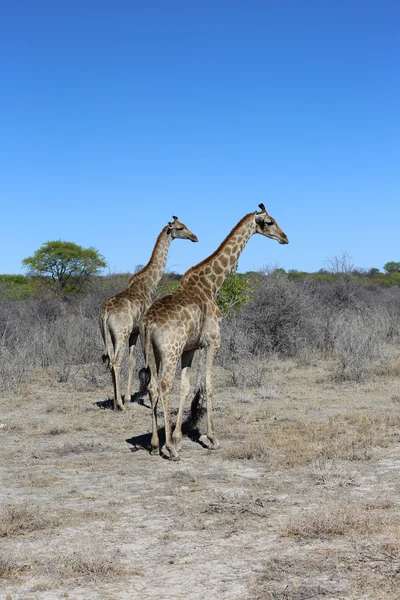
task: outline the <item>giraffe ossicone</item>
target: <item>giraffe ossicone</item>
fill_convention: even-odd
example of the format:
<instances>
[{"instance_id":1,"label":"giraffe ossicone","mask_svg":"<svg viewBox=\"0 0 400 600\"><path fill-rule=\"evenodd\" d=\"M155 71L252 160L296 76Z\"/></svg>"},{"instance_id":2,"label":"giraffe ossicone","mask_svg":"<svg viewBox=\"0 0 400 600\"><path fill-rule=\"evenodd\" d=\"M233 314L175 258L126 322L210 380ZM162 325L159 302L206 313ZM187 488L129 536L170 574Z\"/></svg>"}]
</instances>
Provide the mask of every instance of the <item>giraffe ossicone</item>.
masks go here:
<instances>
[{"instance_id":1,"label":"giraffe ossicone","mask_svg":"<svg viewBox=\"0 0 400 600\"><path fill-rule=\"evenodd\" d=\"M167 260L168 250L173 239L185 239L194 242L198 241L197 236L188 229L175 215L173 221L164 227L158 236L150 259L146 266L130 278L127 288L104 303L100 315L100 328L106 350L103 360L108 363L112 375L114 390L114 408L124 411L124 405L121 398L120 374L121 366L126 344L128 341L129 349L129 360L127 389L125 400L130 400L133 375L135 364L135 349L139 334L139 325L142 318L152 301L152 295L158 284L164 272Z\"/></svg>"},{"instance_id":2,"label":"giraffe ossicone","mask_svg":"<svg viewBox=\"0 0 400 600\"><path fill-rule=\"evenodd\" d=\"M153 303L143 318L140 328L141 337L145 359L145 372L148 376L148 386L152 408L152 436L151 441L152 453L160 452L157 419L157 403L161 399L164 414L166 442L165 446L171 460L179 460L179 449L182 437L182 421L184 404L189 394L190 388L189 375L195 351L205 347L206 355L206 376L207 436L210 448L217 448L219 444L214 432L212 412L213 382L213 366L215 357L220 345L220 323L221 313L215 301L215 296L234 266L250 237L256 233L277 241L281 244L288 244L288 238L275 221L267 212L263 204L259 204L260 211L248 214L242 218L213 254L186 272L181 279L178 287L169 295ZM180 403L175 428L172 433L171 419L170 397L178 360L181 359Z\"/></svg>"}]
</instances>

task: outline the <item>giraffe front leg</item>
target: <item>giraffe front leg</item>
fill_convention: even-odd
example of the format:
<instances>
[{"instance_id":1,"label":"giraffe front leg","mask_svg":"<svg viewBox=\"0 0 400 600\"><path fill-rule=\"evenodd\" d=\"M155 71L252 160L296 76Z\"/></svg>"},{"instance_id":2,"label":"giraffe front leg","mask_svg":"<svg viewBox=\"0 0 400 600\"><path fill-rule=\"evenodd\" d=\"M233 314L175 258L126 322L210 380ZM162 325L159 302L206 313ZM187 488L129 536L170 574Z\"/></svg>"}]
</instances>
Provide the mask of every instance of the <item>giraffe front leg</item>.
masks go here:
<instances>
[{"instance_id":1,"label":"giraffe front leg","mask_svg":"<svg viewBox=\"0 0 400 600\"><path fill-rule=\"evenodd\" d=\"M206 354L206 395L207 417L207 437L209 441L209 449L213 450L218 449L220 445L215 435L214 430L212 409L213 397L213 368L215 357L219 347L219 344L215 343L207 347Z\"/></svg>"}]
</instances>

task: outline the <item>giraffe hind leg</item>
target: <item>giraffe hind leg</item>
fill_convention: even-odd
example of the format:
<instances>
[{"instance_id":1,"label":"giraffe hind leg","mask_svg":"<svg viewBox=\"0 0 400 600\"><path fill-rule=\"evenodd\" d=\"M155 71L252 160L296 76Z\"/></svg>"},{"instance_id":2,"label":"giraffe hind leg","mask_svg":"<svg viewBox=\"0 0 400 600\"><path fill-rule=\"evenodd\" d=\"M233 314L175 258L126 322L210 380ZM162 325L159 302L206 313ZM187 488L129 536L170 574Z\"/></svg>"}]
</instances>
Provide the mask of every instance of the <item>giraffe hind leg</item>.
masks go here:
<instances>
[{"instance_id":1,"label":"giraffe hind leg","mask_svg":"<svg viewBox=\"0 0 400 600\"><path fill-rule=\"evenodd\" d=\"M215 357L219 346L212 344L206 348L206 394L207 416L207 437L209 441L209 449L213 450L218 449L220 445L214 433L213 416L213 411L212 407L213 401L213 369Z\"/></svg>"},{"instance_id":2,"label":"giraffe hind leg","mask_svg":"<svg viewBox=\"0 0 400 600\"><path fill-rule=\"evenodd\" d=\"M126 339L120 340L116 340L115 354L115 358L112 360L110 365L111 369L114 387L114 408L121 411L125 410L121 394L121 389L120 376L121 366L123 357L124 347L127 340Z\"/></svg>"},{"instance_id":3,"label":"giraffe hind leg","mask_svg":"<svg viewBox=\"0 0 400 600\"><path fill-rule=\"evenodd\" d=\"M182 354L181 361L182 370L181 374L180 391L180 401L176 424L173 435L173 441L178 451L181 451L182 441L182 422L184 405L190 391L190 381L189 377L195 350L190 350Z\"/></svg>"},{"instance_id":4,"label":"giraffe hind leg","mask_svg":"<svg viewBox=\"0 0 400 600\"><path fill-rule=\"evenodd\" d=\"M126 403L131 401L131 394L133 375L135 366L136 358L135 360L136 344L138 339L139 333L134 331L129 337L129 342L128 340L129 348L129 353L128 374L128 378L126 392L124 399Z\"/></svg>"},{"instance_id":5,"label":"giraffe hind leg","mask_svg":"<svg viewBox=\"0 0 400 600\"><path fill-rule=\"evenodd\" d=\"M172 433L171 419L170 400L176 366L176 361L175 365L169 364L167 368L163 369L163 373L160 378L159 393L163 407L165 426L165 447L171 461L179 461L180 457L173 438Z\"/></svg>"}]
</instances>

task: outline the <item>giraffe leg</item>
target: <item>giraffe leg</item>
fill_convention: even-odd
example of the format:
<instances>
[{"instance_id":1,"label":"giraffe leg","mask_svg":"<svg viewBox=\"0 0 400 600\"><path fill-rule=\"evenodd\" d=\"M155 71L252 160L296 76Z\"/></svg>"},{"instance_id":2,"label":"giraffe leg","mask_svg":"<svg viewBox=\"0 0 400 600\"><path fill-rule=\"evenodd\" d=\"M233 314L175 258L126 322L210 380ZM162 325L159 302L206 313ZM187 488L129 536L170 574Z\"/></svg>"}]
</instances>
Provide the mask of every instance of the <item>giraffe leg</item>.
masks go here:
<instances>
[{"instance_id":1,"label":"giraffe leg","mask_svg":"<svg viewBox=\"0 0 400 600\"><path fill-rule=\"evenodd\" d=\"M190 390L190 381L189 377L195 350L191 350L182 354L181 362L182 368L180 387L180 401L178 414L174 432L172 436L174 444L178 451L181 451L182 429L183 409Z\"/></svg>"},{"instance_id":2,"label":"giraffe leg","mask_svg":"<svg viewBox=\"0 0 400 600\"><path fill-rule=\"evenodd\" d=\"M179 461L180 457L172 437L170 402L171 390L172 390L175 370L172 364L169 364L167 368L163 367L163 373L160 379L160 386L159 390L164 412L165 430L166 441L165 446L169 454L170 460L175 461Z\"/></svg>"},{"instance_id":3,"label":"giraffe leg","mask_svg":"<svg viewBox=\"0 0 400 600\"><path fill-rule=\"evenodd\" d=\"M205 352L204 348L199 348L199 356L195 388L195 396L199 396L203 397L204 395L203 374L204 370L205 356Z\"/></svg>"},{"instance_id":4,"label":"giraffe leg","mask_svg":"<svg viewBox=\"0 0 400 600\"><path fill-rule=\"evenodd\" d=\"M158 391L157 381L153 381L152 377L150 383L148 387L151 405L152 415L152 426L151 449L151 454L154 455L159 454L159 437L158 433L157 412L157 407L159 398Z\"/></svg>"},{"instance_id":5,"label":"giraffe leg","mask_svg":"<svg viewBox=\"0 0 400 600\"><path fill-rule=\"evenodd\" d=\"M133 331L129 337L128 345L129 343L129 353L128 374L128 378L126 392L124 399L125 403L130 402L131 398L132 381L135 365L135 358L136 344L138 339L139 333Z\"/></svg>"},{"instance_id":6,"label":"giraffe leg","mask_svg":"<svg viewBox=\"0 0 400 600\"><path fill-rule=\"evenodd\" d=\"M214 433L213 418L212 411L213 389L213 368L215 357L219 347L219 345L215 343L207 347L206 354L206 394L207 416L207 437L210 443L209 448L212 449L219 449L219 443Z\"/></svg>"},{"instance_id":7,"label":"giraffe leg","mask_svg":"<svg viewBox=\"0 0 400 600\"><path fill-rule=\"evenodd\" d=\"M123 356L124 347L127 340L125 337L121 342L116 344L115 357L110 366L111 368L112 375L114 387L114 408L124 412L125 408L121 396L120 373Z\"/></svg>"}]
</instances>

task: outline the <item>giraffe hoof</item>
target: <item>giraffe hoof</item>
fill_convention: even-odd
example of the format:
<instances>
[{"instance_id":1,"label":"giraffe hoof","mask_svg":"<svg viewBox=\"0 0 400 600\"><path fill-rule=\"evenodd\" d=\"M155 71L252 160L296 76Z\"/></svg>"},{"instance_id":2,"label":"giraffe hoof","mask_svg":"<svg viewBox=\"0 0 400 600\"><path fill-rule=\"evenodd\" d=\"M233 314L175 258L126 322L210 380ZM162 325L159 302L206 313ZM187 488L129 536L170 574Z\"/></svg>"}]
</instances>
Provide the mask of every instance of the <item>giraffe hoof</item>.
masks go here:
<instances>
[{"instance_id":1,"label":"giraffe hoof","mask_svg":"<svg viewBox=\"0 0 400 600\"><path fill-rule=\"evenodd\" d=\"M175 462L177 462L181 460L180 456L178 455L180 454L175 454L177 455L170 455L170 456L169 460Z\"/></svg>"},{"instance_id":2,"label":"giraffe hoof","mask_svg":"<svg viewBox=\"0 0 400 600\"><path fill-rule=\"evenodd\" d=\"M214 442L209 444L209 449L212 450L218 450L220 447L220 445L218 441L214 441Z\"/></svg>"}]
</instances>

